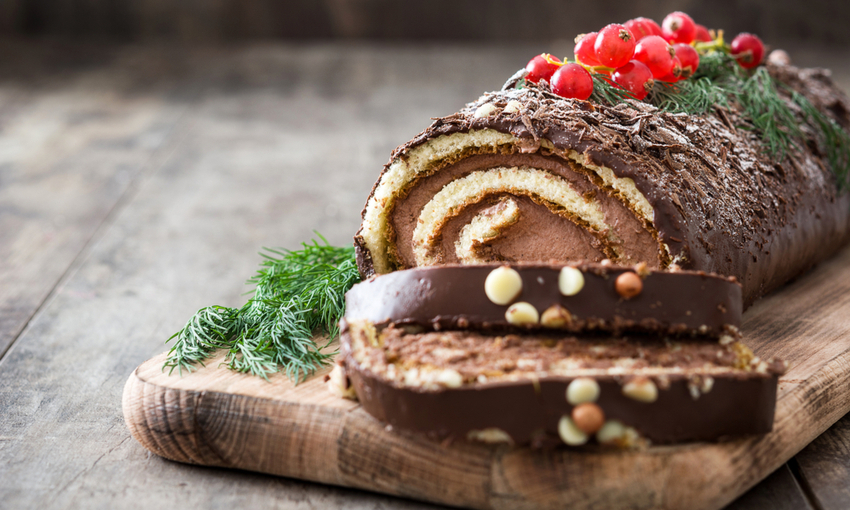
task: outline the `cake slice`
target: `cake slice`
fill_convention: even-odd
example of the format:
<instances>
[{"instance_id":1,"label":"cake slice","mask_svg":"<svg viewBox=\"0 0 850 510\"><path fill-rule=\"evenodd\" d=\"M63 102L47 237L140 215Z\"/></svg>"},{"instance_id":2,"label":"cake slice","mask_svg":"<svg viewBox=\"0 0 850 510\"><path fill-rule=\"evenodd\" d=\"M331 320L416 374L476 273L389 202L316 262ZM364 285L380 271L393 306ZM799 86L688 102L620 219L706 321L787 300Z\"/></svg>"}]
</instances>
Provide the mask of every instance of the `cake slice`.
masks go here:
<instances>
[{"instance_id":1,"label":"cake slice","mask_svg":"<svg viewBox=\"0 0 850 510\"><path fill-rule=\"evenodd\" d=\"M368 413L393 427L425 434L437 440L454 439L542 446L564 443L571 446L595 443L632 447L640 444L714 440L771 431L773 420L778 376L784 369L783 363L761 361L735 337L726 335L708 342L706 338L662 339L655 336L576 336L553 333L508 333L499 335L466 331L422 331L415 327L392 324L379 325L351 317L343 321L341 339L345 367L337 367L337 381L345 381Z\"/></svg>"},{"instance_id":2,"label":"cake slice","mask_svg":"<svg viewBox=\"0 0 850 510\"><path fill-rule=\"evenodd\" d=\"M670 272L651 270L644 266L626 267L589 263L568 265L527 263L439 266L402 270L369 279L353 287L346 296L346 316L379 324L419 325L426 329L497 330L551 330L576 333L597 331L613 333L638 332L668 335L698 335L716 338L725 333L735 334L740 326L742 313L741 286L732 278L689 271Z\"/></svg>"}]
</instances>

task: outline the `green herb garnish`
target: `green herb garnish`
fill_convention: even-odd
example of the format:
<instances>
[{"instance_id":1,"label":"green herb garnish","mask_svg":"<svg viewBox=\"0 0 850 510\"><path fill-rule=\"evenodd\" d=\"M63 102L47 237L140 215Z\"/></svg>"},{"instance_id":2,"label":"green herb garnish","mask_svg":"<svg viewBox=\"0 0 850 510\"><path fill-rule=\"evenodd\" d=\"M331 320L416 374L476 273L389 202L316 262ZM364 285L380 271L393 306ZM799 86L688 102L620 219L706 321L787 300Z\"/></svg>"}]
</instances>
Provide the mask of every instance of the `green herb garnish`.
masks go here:
<instances>
[{"instance_id":1,"label":"green herb garnish","mask_svg":"<svg viewBox=\"0 0 850 510\"><path fill-rule=\"evenodd\" d=\"M266 249L260 271L247 282L256 286L253 297L241 308L211 306L200 309L181 330L167 340L177 339L169 353L164 368L192 371L197 363L203 364L218 349L228 349L224 363L231 369L267 378L270 373L283 372L296 384L326 364L335 353L322 352L338 334L338 323L344 312L344 293L360 280L355 261L353 247L332 247L319 235L322 242L302 243L303 249L295 251ZM322 345L317 344L316 335L326 335L328 340Z\"/></svg>"}]
</instances>

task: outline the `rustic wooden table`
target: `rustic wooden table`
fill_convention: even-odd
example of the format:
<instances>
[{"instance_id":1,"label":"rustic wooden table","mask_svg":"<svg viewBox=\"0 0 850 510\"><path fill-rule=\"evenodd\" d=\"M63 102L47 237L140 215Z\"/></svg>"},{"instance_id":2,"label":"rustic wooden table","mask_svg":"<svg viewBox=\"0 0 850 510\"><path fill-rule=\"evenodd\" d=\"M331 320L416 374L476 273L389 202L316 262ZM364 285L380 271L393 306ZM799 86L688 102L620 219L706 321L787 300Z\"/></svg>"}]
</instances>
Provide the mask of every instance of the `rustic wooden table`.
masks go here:
<instances>
[{"instance_id":1,"label":"rustic wooden table","mask_svg":"<svg viewBox=\"0 0 850 510\"><path fill-rule=\"evenodd\" d=\"M380 495L257 474L182 465L151 455L130 437L121 415L121 392L127 376L140 363L167 348L163 343L196 309L209 304L236 306L245 300L244 280L255 271L261 246L295 247L318 230L334 244L349 244L369 189L392 149L427 125L429 117L451 113L483 91L497 87L539 47L494 46L254 45L235 48L119 47L42 42L0 41L0 382L0 508L155 508L177 503L189 508L430 508L434 506ZM730 509L850 508L850 417L845 417L779 470L734 503ZM850 52L826 54L800 50L792 53L798 63L843 68ZM850 90L850 76L845 66L835 79Z\"/></svg>"}]
</instances>

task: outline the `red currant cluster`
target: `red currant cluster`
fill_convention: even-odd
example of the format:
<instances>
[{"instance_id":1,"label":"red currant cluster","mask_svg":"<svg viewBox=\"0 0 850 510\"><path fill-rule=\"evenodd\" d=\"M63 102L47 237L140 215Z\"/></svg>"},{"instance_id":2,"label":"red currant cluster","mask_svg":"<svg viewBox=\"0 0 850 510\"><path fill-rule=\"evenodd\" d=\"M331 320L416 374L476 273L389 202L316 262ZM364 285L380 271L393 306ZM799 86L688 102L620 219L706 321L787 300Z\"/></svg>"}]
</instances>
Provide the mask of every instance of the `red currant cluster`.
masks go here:
<instances>
[{"instance_id":1,"label":"red currant cluster","mask_svg":"<svg viewBox=\"0 0 850 510\"><path fill-rule=\"evenodd\" d=\"M764 55L764 46L756 35L745 33L740 34L728 46L723 43L721 30L714 38L707 28L694 22L691 17L682 12L674 12L665 17L660 27L655 21L642 17L630 20L623 24L610 24L599 31L581 35L576 38L575 62L561 61L547 53L536 56L526 66L527 73L526 80L535 83L542 79L548 81L553 92L565 98L588 99L593 91L593 80L590 73L598 73L611 84L623 89L639 100L644 99L656 80L671 83L686 79L693 75L699 66L701 51L724 51L732 55L742 67L749 69L759 65Z\"/></svg>"}]
</instances>

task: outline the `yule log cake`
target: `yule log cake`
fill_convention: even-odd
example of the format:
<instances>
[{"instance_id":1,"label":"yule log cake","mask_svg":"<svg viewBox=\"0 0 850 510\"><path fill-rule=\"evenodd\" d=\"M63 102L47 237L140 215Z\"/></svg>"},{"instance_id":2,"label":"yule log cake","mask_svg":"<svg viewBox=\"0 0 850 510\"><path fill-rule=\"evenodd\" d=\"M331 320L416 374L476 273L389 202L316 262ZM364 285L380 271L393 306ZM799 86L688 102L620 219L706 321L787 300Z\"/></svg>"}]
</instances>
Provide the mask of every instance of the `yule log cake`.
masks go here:
<instances>
[{"instance_id":1,"label":"yule log cake","mask_svg":"<svg viewBox=\"0 0 850 510\"><path fill-rule=\"evenodd\" d=\"M833 253L848 240L850 195L840 193L840 184L826 158L829 149L806 131L806 143L792 144L780 160L768 156L764 141L735 102L700 116L664 112L649 104L632 100L614 106L557 97L543 84L537 85L516 77L500 91L486 94L453 115L437 119L424 131L396 150L375 184L362 214L362 225L355 239L359 268L364 277L400 269L451 263L470 264L495 261L608 261L628 265L645 262L651 269L686 268L736 277L742 283L745 306ZM785 86L780 93L804 126L802 112L791 103L794 90L840 126L850 126L850 103L823 71L768 64L769 75Z\"/></svg>"}]
</instances>

